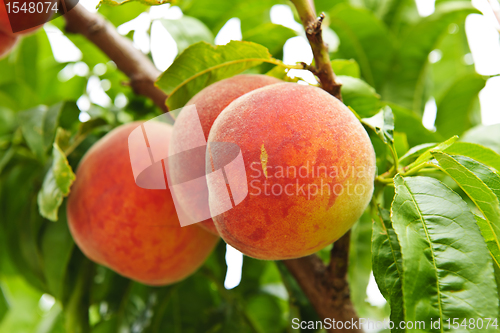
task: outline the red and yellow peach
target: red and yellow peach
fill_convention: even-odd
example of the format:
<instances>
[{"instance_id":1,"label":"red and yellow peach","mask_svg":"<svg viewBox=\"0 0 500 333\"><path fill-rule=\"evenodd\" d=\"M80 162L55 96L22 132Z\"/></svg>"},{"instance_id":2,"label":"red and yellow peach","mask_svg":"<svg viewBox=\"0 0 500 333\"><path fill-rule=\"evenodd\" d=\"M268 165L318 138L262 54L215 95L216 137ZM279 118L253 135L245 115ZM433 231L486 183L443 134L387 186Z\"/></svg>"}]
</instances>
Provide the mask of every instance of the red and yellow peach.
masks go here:
<instances>
[{"instance_id":1,"label":"red and yellow peach","mask_svg":"<svg viewBox=\"0 0 500 333\"><path fill-rule=\"evenodd\" d=\"M142 123L131 123L120 127L107 134L88 151L80 163L76 175L76 180L71 189L67 204L67 213L70 230L77 244L87 257L100 264L104 265L129 278L151 285L164 285L184 279L202 265L215 246L219 238L196 225L181 227L177 216L172 198L169 190L149 190L141 188L135 184L129 153L128 140L129 134ZM168 140L171 132L171 126L160 123L153 123L148 126L148 139Z\"/></svg>"}]
</instances>

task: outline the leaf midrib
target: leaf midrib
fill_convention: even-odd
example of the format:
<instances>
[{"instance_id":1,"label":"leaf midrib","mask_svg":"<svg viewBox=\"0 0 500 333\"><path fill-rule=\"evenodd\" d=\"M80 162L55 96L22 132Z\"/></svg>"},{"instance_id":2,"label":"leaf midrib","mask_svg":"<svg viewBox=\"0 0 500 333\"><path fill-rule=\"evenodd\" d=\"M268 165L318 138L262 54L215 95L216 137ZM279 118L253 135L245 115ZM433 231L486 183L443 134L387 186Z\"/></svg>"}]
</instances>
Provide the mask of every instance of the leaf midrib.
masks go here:
<instances>
[{"instance_id":1,"label":"leaf midrib","mask_svg":"<svg viewBox=\"0 0 500 333\"><path fill-rule=\"evenodd\" d=\"M395 250L391 241L390 235L387 228L386 227L382 217L380 215L382 226L387 236L387 240L388 240L390 248L391 248L391 253L393 257L397 272L401 280L402 273L399 268L397 264L397 258L395 252Z\"/></svg>"},{"instance_id":2,"label":"leaf midrib","mask_svg":"<svg viewBox=\"0 0 500 333\"><path fill-rule=\"evenodd\" d=\"M484 217L493 235L496 244L499 249L500 249L500 243L498 239L497 235L494 229L493 228L492 223L485 213L483 209L477 203L478 201L468 195L470 199L474 202L475 206L480 210ZM466 168L456 160L452 157L448 155L450 159L451 159L461 166L462 168L466 170L464 171L469 173L486 187L489 189L489 187L478 177L472 172ZM438 167L446 174L452 178L454 179L444 168L439 165ZM459 182L455 181L464 192L467 193L467 192L464 188ZM458 168L456 168L458 172L463 171Z\"/></svg>"},{"instance_id":3,"label":"leaf midrib","mask_svg":"<svg viewBox=\"0 0 500 333\"><path fill-rule=\"evenodd\" d=\"M430 250L431 250L432 260L436 277L436 282L438 294L438 304L440 316L440 320L444 320L443 313L441 302L441 293L438 274L437 273L438 269L436 264L436 260L433 249L431 245L432 244L424 219L423 215L416 201L415 200L413 193L407 185L406 181L403 178L404 185L407 189L408 191L411 195L412 202L414 203L420 218L420 220L422 223L425 234L428 241ZM439 331L444 332L443 328L441 327Z\"/></svg>"}]
</instances>

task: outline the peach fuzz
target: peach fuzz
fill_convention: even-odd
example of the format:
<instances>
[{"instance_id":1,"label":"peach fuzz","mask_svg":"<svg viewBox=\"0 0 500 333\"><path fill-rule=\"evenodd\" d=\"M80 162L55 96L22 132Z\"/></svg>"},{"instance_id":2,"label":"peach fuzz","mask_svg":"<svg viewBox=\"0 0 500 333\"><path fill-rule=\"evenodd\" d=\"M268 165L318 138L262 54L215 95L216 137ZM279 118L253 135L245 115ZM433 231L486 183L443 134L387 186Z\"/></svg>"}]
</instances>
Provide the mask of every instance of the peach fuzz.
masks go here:
<instances>
[{"instance_id":1,"label":"peach fuzz","mask_svg":"<svg viewBox=\"0 0 500 333\"><path fill-rule=\"evenodd\" d=\"M128 146L128 135L142 123L137 122L117 127L92 146L80 162L67 204L67 213L70 230L76 243L86 256L96 262L112 269L121 275L149 285L165 285L184 279L199 268L214 248L219 238L195 225L180 227L170 190L149 190L138 187L134 180ZM169 138L172 126L160 123L153 123L148 130L148 138L156 137Z\"/></svg>"},{"instance_id":2,"label":"peach fuzz","mask_svg":"<svg viewBox=\"0 0 500 333\"><path fill-rule=\"evenodd\" d=\"M291 83L282 83L257 89L235 100L218 117L212 127L208 140L207 169L214 171L213 165L223 165L228 155L235 154L225 145L212 145L211 142L225 142L237 144L242 152L247 179L231 185L231 193L242 192L248 187L248 194L243 201L231 209L213 219L222 238L229 244L249 256L260 259L279 260L302 257L313 253L338 239L347 232L363 213L371 198L375 173L375 154L367 133L351 111L340 101L319 88ZM216 210L223 205L228 185L208 181L210 210Z\"/></svg>"},{"instance_id":3,"label":"peach fuzz","mask_svg":"<svg viewBox=\"0 0 500 333\"><path fill-rule=\"evenodd\" d=\"M269 85L284 82L273 77L264 75L253 75L243 74L219 81L207 87L194 96L186 105L195 105L206 141L213 123L220 113L233 101L239 97L253 90ZM175 194L179 203L190 218L197 221L203 216L209 215L207 190L191 187L186 192L176 191ZM198 119L188 116L185 112L181 112L175 121L173 134L171 142L173 151L179 151L181 144L186 144L193 140L192 134L200 130ZM179 179L193 179L205 175L205 155L193 154L189 161L178 159L178 165L171 165L170 176L175 181ZM219 235L211 218L198 224L213 233Z\"/></svg>"}]
</instances>

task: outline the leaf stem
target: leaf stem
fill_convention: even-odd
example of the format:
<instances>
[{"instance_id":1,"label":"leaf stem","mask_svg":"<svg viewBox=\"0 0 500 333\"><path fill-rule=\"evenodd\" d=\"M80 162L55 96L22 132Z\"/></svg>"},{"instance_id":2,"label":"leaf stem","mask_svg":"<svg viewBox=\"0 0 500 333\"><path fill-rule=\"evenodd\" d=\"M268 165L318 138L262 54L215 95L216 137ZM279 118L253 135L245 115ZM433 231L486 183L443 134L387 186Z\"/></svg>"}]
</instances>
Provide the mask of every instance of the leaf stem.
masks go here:
<instances>
[{"instance_id":1,"label":"leaf stem","mask_svg":"<svg viewBox=\"0 0 500 333\"><path fill-rule=\"evenodd\" d=\"M407 170L399 170L398 174L405 177L414 175L420 173L429 173L439 171L442 169L437 164L430 162L423 162ZM393 182L393 177L396 175L391 175L392 167L389 171L383 174L376 177L375 181L384 185L391 185Z\"/></svg>"},{"instance_id":2,"label":"leaf stem","mask_svg":"<svg viewBox=\"0 0 500 333\"><path fill-rule=\"evenodd\" d=\"M393 164L390 170L389 169L389 174L390 174L392 178L397 172L399 167L399 162L396 150L395 149L392 145L388 145L389 147L389 149L393 158Z\"/></svg>"},{"instance_id":3,"label":"leaf stem","mask_svg":"<svg viewBox=\"0 0 500 333\"><path fill-rule=\"evenodd\" d=\"M87 136L88 135L77 135L72 143L64 152L65 156L69 156L83 141Z\"/></svg>"},{"instance_id":4,"label":"leaf stem","mask_svg":"<svg viewBox=\"0 0 500 333\"><path fill-rule=\"evenodd\" d=\"M430 162L423 162L409 169L410 170L400 172L401 176L411 176L418 173L424 168L428 167L440 170L439 169L438 165L435 164Z\"/></svg>"}]
</instances>

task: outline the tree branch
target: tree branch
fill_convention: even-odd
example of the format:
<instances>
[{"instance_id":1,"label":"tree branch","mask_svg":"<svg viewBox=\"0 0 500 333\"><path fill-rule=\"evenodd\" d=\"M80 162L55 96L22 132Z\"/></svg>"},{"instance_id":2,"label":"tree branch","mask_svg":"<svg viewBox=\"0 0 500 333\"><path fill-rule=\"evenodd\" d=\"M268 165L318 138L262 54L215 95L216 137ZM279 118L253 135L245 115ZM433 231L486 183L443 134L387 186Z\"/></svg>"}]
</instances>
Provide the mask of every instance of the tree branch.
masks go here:
<instances>
[{"instance_id":1,"label":"tree branch","mask_svg":"<svg viewBox=\"0 0 500 333\"><path fill-rule=\"evenodd\" d=\"M135 48L130 40L125 37L120 35L112 25L99 15L88 12L81 4L77 4L74 8L64 15L66 22L66 31L70 33L77 33L83 35L105 53L110 59L114 61L119 69L130 78L130 85L135 93L149 98L159 107L165 112L169 112L165 102L167 95L155 86L155 82L160 73L144 54Z\"/></svg>"},{"instance_id":2,"label":"tree branch","mask_svg":"<svg viewBox=\"0 0 500 333\"><path fill-rule=\"evenodd\" d=\"M329 265L325 266L320 258L316 254L301 258L282 261L297 281L304 293L310 301L318 314L323 319L330 318L336 321L360 323L350 298L350 294L347 279L347 274L350 231L335 242L331 254L331 259ZM329 330L331 332L363 332L359 324L357 328L355 327Z\"/></svg>"},{"instance_id":3,"label":"tree branch","mask_svg":"<svg viewBox=\"0 0 500 333\"><path fill-rule=\"evenodd\" d=\"M315 13L314 7L311 0L291 0L298 12L302 22L314 56L315 64L315 70L311 71L319 78L322 88L334 96L341 100L341 84L336 79L336 77L332 69L327 46L324 42L322 36L322 24L324 17L323 12L318 19Z\"/></svg>"}]
</instances>

